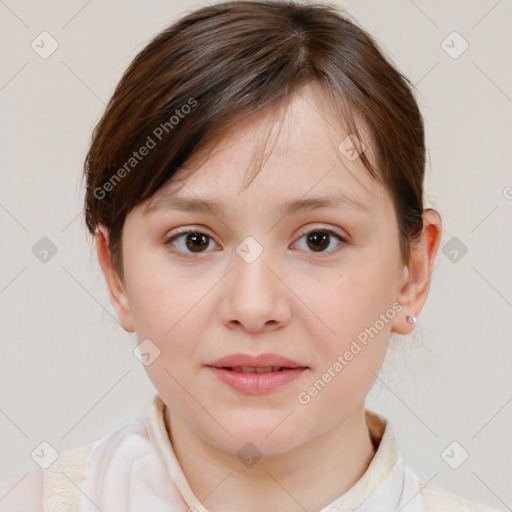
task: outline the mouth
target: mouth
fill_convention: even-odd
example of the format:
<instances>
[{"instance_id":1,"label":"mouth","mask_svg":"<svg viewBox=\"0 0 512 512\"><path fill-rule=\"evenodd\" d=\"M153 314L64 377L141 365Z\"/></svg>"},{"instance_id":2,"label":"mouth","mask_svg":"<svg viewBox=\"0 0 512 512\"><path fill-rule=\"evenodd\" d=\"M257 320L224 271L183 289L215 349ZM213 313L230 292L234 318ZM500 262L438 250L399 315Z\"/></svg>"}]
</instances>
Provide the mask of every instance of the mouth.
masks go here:
<instances>
[{"instance_id":1,"label":"mouth","mask_svg":"<svg viewBox=\"0 0 512 512\"><path fill-rule=\"evenodd\" d=\"M218 381L239 393L256 395L274 392L298 379L309 367L278 354L268 353L254 355L250 354L235 353L204 365Z\"/></svg>"},{"instance_id":2,"label":"mouth","mask_svg":"<svg viewBox=\"0 0 512 512\"><path fill-rule=\"evenodd\" d=\"M234 367L217 367L221 369L239 373L268 373L284 371L298 368L272 366L274 367L261 367L239 366Z\"/></svg>"},{"instance_id":3,"label":"mouth","mask_svg":"<svg viewBox=\"0 0 512 512\"><path fill-rule=\"evenodd\" d=\"M268 373L272 372L285 371L289 369L308 368L307 366L298 362L275 353L263 353L255 355L240 353L235 353L223 357L214 361L207 363L206 366L235 372L250 373Z\"/></svg>"},{"instance_id":4,"label":"mouth","mask_svg":"<svg viewBox=\"0 0 512 512\"><path fill-rule=\"evenodd\" d=\"M298 379L308 368L303 366L295 365L295 363L281 361L280 365L261 366L237 365L221 365L218 363L205 366L217 380L235 392L249 395L268 394L274 392ZM288 366L281 366L284 364Z\"/></svg>"}]
</instances>

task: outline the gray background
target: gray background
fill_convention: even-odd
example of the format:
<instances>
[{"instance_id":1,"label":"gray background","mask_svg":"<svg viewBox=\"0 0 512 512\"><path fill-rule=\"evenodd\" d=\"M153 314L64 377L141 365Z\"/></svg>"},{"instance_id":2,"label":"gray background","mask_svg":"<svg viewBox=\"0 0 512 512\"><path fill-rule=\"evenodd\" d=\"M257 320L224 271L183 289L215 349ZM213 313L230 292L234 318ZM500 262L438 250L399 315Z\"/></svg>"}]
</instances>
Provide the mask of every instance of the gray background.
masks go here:
<instances>
[{"instance_id":1,"label":"gray background","mask_svg":"<svg viewBox=\"0 0 512 512\"><path fill-rule=\"evenodd\" d=\"M95 440L146 411L155 390L132 351L137 339L118 326L82 217L81 171L92 129L126 66L150 38L181 14L206 3L184 1L32 1L0 0L1 70L0 293L1 350L0 357L0 478L38 467L30 455L43 440L61 451ZM426 182L427 206L434 206L443 217L443 237L433 273L430 296L413 335L393 338L392 348L366 405L389 418L406 462L426 481L502 510L512 508L511 467L512 458L511 241L512 182L510 153L512 96L511 49L511 1L359 1L337 2L379 41L387 54L418 88L418 99L425 117L429 155ZM440 455L454 440L459 444L449 454L452 465L467 451L470 457L455 470ZM40 239L46 236L58 249L41 260ZM51 50L51 40L40 33L46 30L59 46L45 59L30 46L39 44L39 52ZM464 40L470 45L461 55Z\"/></svg>"}]
</instances>

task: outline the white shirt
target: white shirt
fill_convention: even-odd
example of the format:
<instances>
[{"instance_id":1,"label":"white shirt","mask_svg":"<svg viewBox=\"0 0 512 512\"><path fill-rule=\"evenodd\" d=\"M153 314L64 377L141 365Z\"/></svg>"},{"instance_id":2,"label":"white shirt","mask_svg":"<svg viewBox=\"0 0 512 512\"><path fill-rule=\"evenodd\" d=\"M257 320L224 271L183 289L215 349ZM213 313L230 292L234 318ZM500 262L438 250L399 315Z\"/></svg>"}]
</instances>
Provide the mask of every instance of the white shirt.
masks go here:
<instances>
[{"instance_id":1,"label":"white shirt","mask_svg":"<svg viewBox=\"0 0 512 512\"><path fill-rule=\"evenodd\" d=\"M47 469L36 470L0 481L0 512L209 512L193 493L176 457L165 426L165 405L160 396L156 393L145 417L133 420L95 442L61 453L58 459ZM447 511L496 512L492 509L464 499L441 489L428 485L406 466L398 451L392 430L386 419L371 411L365 410L366 418L371 437L377 448L375 455L364 474L350 489L318 512L443 512Z\"/></svg>"}]
</instances>

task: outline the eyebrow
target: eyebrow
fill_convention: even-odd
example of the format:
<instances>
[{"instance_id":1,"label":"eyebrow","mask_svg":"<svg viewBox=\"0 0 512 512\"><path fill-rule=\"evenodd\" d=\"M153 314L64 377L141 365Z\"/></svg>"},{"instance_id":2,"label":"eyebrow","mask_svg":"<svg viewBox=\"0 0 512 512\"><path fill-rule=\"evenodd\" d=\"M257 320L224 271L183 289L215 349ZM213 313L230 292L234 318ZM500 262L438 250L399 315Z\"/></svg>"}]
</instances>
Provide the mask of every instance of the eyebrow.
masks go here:
<instances>
[{"instance_id":1,"label":"eyebrow","mask_svg":"<svg viewBox=\"0 0 512 512\"><path fill-rule=\"evenodd\" d=\"M215 200L209 199L202 199L171 196L165 196L155 204L146 208L146 213L153 212L159 210L173 210L211 215L221 218L227 218L226 210L224 205ZM341 194L337 195L320 196L303 199L304 198L289 201L282 204L277 210L278 215L284 217L300 211L309 211L322 208L345 206L355 210L368 213L369 211L368 207L352 198Z\"/></svg>"}]
</instances>

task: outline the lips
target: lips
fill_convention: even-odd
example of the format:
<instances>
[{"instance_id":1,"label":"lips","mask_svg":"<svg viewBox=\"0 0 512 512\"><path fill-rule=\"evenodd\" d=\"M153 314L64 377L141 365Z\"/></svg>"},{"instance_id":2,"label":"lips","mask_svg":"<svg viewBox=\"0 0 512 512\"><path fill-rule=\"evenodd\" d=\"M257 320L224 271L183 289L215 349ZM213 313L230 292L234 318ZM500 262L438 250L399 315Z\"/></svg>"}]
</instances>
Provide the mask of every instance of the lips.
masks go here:
<instances>
[{"instance_id":1,"label":"lips","mask_svg":"<svg viewBox=\"0 0 512 512\"><path fill-rule=\"evenodd\" d=\"M278 371L285 369L301 368L303 369L308 368L308 366L274 353L268 353L253 355L240 353L236 353L224 357L206 364L205 366L226 369L233 371L245 373L266 373Z\"/></svg>"},{"instance_id":2,"label":"lips","mask_svg":"<svg viewBox=\"0 0 512 512\"><path fill-rule=\"evenodd\" d=\"M299 378L309 367L280 355L269 353L252 356L247 354L235 353L211 362L204 366L222 383L239 393L256 395L271 393Z\"/></svg>"},{"instance_id":3,"label":"lips","mask_svg":"<svg viewBox=\"0 0 512 512\"><path fill-rule=\"evenodd\" d=\"M249 356L241 354L235 354L210 363L206 367L216 379L238 393L254 395L272 393L290 384L306 372L308 367L302 366L298 363L274 354L264 354L260 356ZM279 365L262 366L268 364L269 360ZM239 365L241 361L245 365Z\"/></svg>"}]
</instances>

